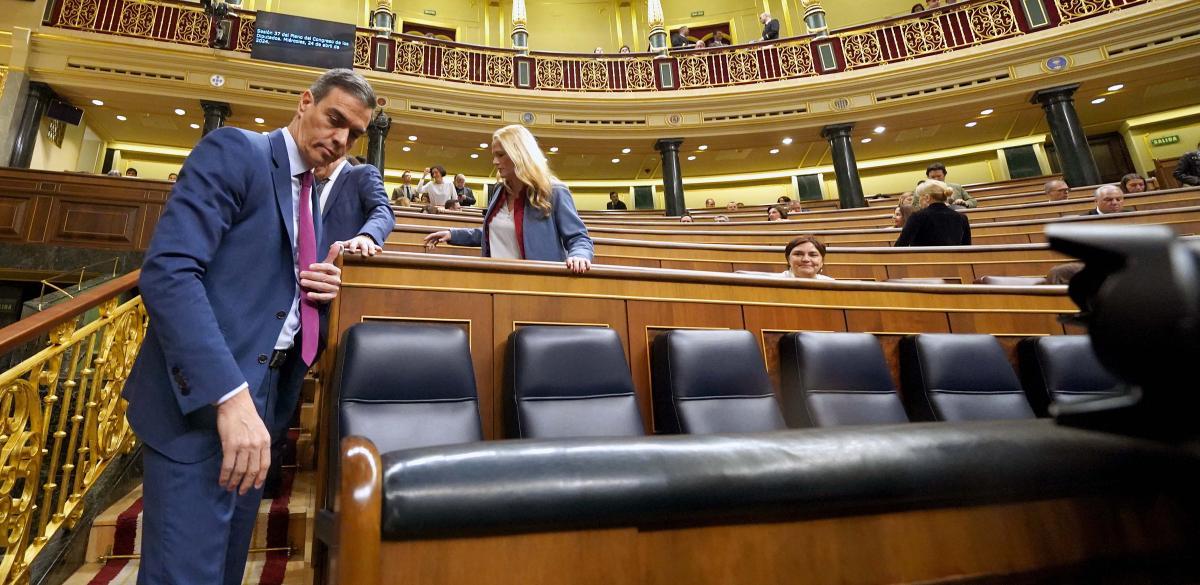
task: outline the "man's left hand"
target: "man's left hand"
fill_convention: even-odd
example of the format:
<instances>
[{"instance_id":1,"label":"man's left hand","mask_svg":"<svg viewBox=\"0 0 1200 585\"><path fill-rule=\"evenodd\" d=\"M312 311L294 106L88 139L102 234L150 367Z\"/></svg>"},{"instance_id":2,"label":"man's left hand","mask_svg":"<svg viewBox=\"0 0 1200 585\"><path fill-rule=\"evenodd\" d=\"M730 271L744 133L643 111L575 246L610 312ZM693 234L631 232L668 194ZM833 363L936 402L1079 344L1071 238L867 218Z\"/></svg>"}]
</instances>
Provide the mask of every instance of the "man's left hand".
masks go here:
<instances>
[{"instance_id":1,"label":"man's left hand","mask_svg":"<svg viewBox=\"0 0 1200 585\"><path fill-rule=\"evenodd\" d=\"M311 264L308 270L300 271L300 286L307 296L307 299L314 302L325 303L332 301L337 295L340 288L340 269L333 263L342 252L342 242L337 242L330 246L329 254L323 262Z\"/></svg>"},{"instance_id":2,"label":"man's left hand","mask_svg":"<svg viewBox=\"0 0 1200 585\"><path fill-rule=\"evenodd\" d=\"M342 243L345 253L360 254L364 256L374 256L382 251L382 247L376 243L370 236L364 234Z\"/></svg>"}]
</instances>

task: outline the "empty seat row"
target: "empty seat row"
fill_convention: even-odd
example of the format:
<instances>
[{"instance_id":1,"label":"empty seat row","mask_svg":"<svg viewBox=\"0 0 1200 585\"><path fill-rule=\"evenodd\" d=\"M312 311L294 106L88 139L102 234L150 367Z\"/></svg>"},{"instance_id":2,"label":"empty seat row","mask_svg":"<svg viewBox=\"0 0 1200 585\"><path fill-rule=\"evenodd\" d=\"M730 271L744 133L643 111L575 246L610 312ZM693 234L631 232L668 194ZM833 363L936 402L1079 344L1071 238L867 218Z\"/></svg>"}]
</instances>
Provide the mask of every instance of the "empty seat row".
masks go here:
<instances>
[{"instance_id":1,"label":"empty seat row","mask_svg":"<svg viewBox=\"0 0 1200 585\"><path fill-rule=\"evenodd\" d=\"M780 340L781 399L776 399L758 345L750 331L673 330L657 336L651 347L653 415L658 432L695 434L757 432L800 427L1045 417L1051 401L1068 402L1114 393L1117 381L1098 364L1086 336L1056 336L1025 339L1019 345L1021 378L1015 374L1001 345L990 335L930 334L907 336L900 343L902 394L897 391L876 337L863 333L790 333ZM466 332L456 327L367 323L349 329L343 339L332 386L339 405L330 423L332 436L367 435L381 451L481 440L475 379ZM508 436L546 438L594 436L633 436L643 434L642 419L622 344L615 330L600 327L535 326L518 329L509 339L504 382Z\"/></svg>"}]
</instances>

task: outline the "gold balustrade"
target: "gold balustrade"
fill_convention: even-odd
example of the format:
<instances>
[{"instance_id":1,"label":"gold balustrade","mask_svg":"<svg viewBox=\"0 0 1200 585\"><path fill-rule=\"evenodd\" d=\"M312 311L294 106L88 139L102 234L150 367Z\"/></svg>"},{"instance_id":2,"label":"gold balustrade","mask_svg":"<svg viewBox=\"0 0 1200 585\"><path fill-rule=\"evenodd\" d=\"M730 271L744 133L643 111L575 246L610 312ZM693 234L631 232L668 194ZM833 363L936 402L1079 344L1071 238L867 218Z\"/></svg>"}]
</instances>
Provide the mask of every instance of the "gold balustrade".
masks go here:
<instances>
[{"instance_id":1,"label":"gold balustrade","mask_svg":"<svg viewBox=\"0 0 1200 585\"><path fill-rule=\"evenodd\" d=\"M0 375L0 533L3 556L0 562L0 585L27 583L30 563L59 530L73 527L82 515L85 495L115 457L131 450L136 440L125 418L125 404L119 395L144 339L148 318L140 296L121 302L119 297L137 284L137 271L99 286L67 302L0 330L0 355L7 355L28 342L46 337L45 346ZM88 322L93 310L99 314Z\"/></svg>"}]
</instances>

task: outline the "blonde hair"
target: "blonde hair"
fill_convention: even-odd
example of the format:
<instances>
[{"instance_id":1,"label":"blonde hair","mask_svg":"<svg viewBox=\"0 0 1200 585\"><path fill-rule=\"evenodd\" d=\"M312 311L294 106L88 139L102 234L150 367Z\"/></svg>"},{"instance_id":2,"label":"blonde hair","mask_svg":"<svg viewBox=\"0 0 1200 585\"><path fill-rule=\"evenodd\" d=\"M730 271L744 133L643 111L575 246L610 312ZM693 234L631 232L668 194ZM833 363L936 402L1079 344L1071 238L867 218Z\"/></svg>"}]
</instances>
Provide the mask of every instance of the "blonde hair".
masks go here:
<instances>
[{"instance_id":1,"label":"blonde hair","mask_svg":"<svg viewBox=\"0 0 1200 585\"><path fill-rule=\"evenodd\" d=\"M923 182L916 188L915 193L916 197L921 198L929 195L930 201L943 202L954 192L945 182L930 179Z\"/></svg>"},{"instance_id":2,"label":"blonde hair","mask_svg":"<svg viewBox=\"0 0 1200 585\"><path fill-rule=\"evenodd\" d=\"M551 191L553 183L559 182L550 171L547 160L534 137L523 125L510 125L493 132L493 142L498 143L512 162L517 179L529 188L528 203L543 212L543 217L548 217L551 210Z\"/></svg>"}]
</instances>

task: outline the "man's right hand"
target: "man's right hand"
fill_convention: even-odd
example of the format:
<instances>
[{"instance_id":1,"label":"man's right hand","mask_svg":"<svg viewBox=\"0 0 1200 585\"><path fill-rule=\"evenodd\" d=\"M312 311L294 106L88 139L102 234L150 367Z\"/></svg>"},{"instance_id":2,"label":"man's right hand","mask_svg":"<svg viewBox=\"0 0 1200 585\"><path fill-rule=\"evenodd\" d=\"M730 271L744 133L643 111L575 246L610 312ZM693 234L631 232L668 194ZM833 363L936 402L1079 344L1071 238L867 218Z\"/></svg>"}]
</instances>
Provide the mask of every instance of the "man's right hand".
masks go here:
<instances>
[{"instance_id":1,"label":"man's right hand","mask_svg":"<svg viewBox=\"0 0 1200 585\"><path fill-rule=\"evenodd\" d=\"M424 242L426 249L431 249L435 247L440 243L445 243L450 241L451 237L450 231L445 230L429 233L425 238Z\"/></svg>"},{"instance_id":2,"label":"man's right hand","mask_svg":"<svg viewBox=\"0 0 1200 585\"><path fill-rule=\"evenodd\" d=\"M257 411L248 389L239 392L217 407L217 428L222 446L222 459L218 485L230 491L236 490L243 495L253 488L261 488L265 482L271 461L271 442L270 435Z\"/></svg>"}]
</instances>

